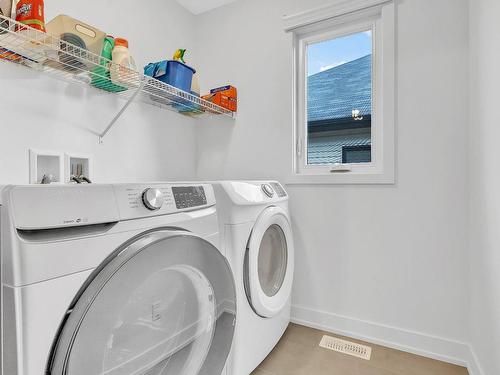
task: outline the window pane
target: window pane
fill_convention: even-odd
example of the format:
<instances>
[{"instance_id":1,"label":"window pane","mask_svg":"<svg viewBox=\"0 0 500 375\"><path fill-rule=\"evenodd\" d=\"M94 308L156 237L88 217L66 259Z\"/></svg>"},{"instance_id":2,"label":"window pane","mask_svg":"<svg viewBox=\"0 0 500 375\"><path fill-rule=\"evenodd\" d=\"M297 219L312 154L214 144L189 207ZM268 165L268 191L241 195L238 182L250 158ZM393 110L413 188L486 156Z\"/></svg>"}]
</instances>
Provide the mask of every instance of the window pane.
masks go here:
<instances>
[{"instance_id":1,"label":"window pane","mask_svg":"<svg viewBox=\"0 0 500 375\"><path fill-rule=\"evenodd\" d=\"M307 164L358 163L371 162L372 68L372 35L371 30L308 45L307 51L308 59L307 87L308 141Z\"/></svg>"}]
</instances>

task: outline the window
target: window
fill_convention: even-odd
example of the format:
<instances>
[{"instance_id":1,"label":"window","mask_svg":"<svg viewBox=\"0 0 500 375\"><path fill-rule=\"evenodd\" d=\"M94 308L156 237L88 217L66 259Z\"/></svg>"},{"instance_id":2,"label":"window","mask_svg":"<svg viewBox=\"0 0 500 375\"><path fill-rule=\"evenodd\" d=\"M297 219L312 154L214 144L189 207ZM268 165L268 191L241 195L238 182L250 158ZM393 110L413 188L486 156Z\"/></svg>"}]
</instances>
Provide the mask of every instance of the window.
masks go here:
<instances>
[{"instance_id":1,"label":"window","mask_svg":"<svg viewBox=\"0 0 500 375\"><path fill-rule=\"evenodd\" d=\"M387 0L360 0L356 2L346 2L285 18L286 30L294 32L295 60L295 73L296 123L294 134L295 153L291 183L394 183L394 4Z\"/></svg>"}]
</instances>

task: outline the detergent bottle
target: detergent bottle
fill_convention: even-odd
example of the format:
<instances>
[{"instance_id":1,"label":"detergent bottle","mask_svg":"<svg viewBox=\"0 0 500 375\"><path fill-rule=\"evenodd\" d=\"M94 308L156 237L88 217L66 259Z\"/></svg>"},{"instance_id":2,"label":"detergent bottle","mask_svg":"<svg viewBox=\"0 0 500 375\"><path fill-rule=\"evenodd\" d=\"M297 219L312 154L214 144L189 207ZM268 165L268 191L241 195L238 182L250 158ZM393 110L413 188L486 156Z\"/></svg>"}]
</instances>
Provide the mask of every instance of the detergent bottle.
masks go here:
<instances>
[{"instance_id":1,"label":"detergent bottle","mask_svg":"<svg viewBox=\"0 0 500 375\"><path fill-rule=\"evenodd\" d=\"M117 85L127 86L129 87L134 85L134 79L137 77L131 71L136 71L136 65L134 60L130 54L129 49L129 45L127 40L122 38L116 38L114 47L112 53L112 61L113 63L110 70L110 74L112 82Z\"/></svg>"},{"instance_id":2,"label":"detergent bottle","mask_svg":"<svg viewBox=\"0 0 500 375\"><path fill-rule=\"evenodd\" d=\"M20 0L16 6L16 21L22 24L30 27L37 30L44 32L46 31L45 26L44 4L44 0ZM27 29L21 26L17 26L15 31L23 31Z\"/></svg>"}]
</instances>

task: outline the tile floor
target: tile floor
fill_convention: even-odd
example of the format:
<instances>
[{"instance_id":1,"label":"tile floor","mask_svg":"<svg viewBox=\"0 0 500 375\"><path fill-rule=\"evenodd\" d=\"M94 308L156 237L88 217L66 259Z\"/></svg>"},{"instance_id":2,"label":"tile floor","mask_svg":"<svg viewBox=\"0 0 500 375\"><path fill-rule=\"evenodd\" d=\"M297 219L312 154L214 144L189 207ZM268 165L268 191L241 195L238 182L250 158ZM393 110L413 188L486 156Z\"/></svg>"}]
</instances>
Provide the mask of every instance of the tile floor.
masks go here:
<instances>
[{"instance_id":1,"label":"tile floor","mask_svg":"<svg viewBox=\"0 0 500 375\"><path fill-rule=\"evenodd\" d=\"M251 375L468 375L468 371L464 368L400 351L352 339L339 336L338 337L373 347L370 361L368 361L318 347L323 334L334 335L297 325L291 324L280 342L267 359L254 371Z\"/></svg>"}]
</instances>

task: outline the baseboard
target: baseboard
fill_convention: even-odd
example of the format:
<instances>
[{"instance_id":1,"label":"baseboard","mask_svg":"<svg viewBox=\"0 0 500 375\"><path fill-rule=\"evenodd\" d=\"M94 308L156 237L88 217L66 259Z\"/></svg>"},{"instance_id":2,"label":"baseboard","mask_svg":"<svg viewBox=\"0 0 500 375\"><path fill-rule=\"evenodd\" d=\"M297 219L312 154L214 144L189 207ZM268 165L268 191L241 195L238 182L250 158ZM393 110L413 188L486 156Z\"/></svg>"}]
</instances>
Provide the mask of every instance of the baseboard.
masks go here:
<instances>
[{"instance_id":1,"label":"baseboard","mask_svg":"<svg viewBox=\"0 0 500 375\"><path fill-rule=\"evenodd\" d=\"M485 373L482 368L480 364L479 360L472 346L470 344L469 347L469 353L468 364L467 368L468 368L469 375L485 375Z\"/></svg>"},{"instance_id":2,"label":"baseboard","mask_svg":"<svg viewBox=\"0 0 500 375\"><path fill-rule=\"evenodd\" d=\"M470 375L486 375L482 372L477 358L471 346L467 343L405 329L344 316L295 305L292 308L292 322L341 335L354 338L438 360L462 366L467 367Z\"/></svg>"}]
</instances>

